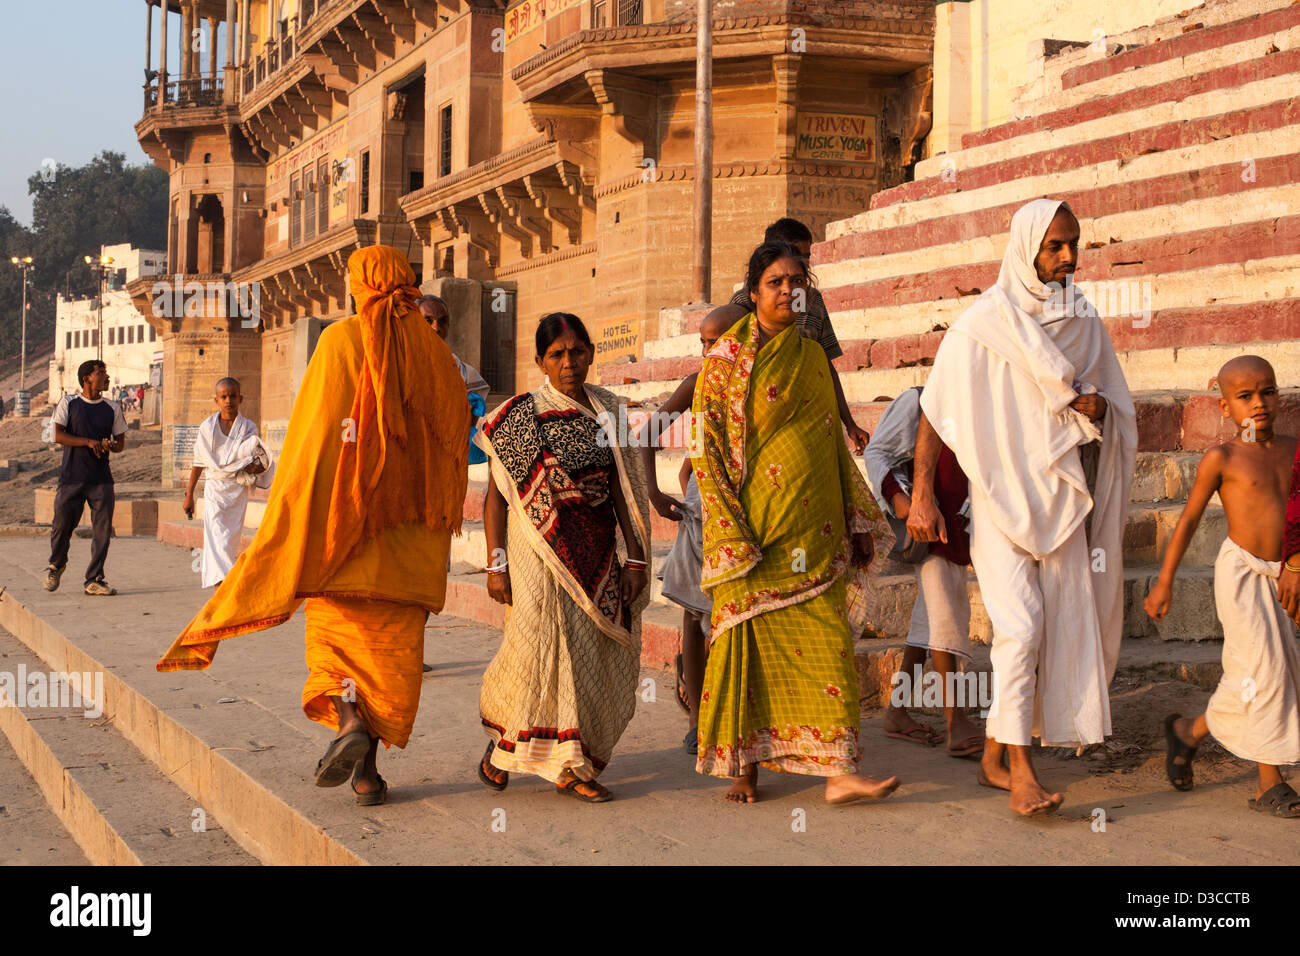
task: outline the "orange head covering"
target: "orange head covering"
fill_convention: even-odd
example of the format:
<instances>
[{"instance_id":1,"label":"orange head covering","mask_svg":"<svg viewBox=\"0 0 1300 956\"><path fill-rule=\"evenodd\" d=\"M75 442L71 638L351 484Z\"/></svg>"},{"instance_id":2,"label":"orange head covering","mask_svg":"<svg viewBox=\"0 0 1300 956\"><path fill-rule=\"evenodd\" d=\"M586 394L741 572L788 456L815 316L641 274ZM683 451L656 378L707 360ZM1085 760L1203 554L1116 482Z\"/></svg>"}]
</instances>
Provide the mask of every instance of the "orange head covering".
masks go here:
<instances>
[{"instance_id":1,"label":"orange head covering","mask_svg":"<svg viewBox=\"0 0 1300 956\"><path fill-rule=\"evenodd\" d=\"M469 406L463 381L433 374L433 354L446 347L413 303L419 294L410 264L395 248L379 245L355 251L348 260L350 291L357 305L364 358L351 413L356 442L346 442L336 468L322 559L322 574L326 578L363 544L387 528L417 521L434 530L460 531L467 477Z\"/></svg>"}]
</instances>

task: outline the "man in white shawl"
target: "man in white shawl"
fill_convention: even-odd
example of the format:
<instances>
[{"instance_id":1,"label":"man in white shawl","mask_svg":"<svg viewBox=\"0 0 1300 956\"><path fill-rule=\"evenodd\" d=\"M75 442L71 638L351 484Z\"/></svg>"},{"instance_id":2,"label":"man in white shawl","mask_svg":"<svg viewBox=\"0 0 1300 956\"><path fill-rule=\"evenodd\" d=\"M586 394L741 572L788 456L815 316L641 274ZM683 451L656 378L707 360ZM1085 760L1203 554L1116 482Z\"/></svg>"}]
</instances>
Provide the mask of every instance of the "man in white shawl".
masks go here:
<instances>
[{"instance_id":1,"label":"man in white shawl","mask_svg":"<svg viewBox=\"0 0 1300 956\"><path fill-rule=\"evenodd\" d=\"M200 425L194 448L194 460L184 505L187 515L193 516L195 487L200 475L205 473L203 524L204 531L200 565L203 588L219 585L239 556L246 509L251 487L270 488L274 471L271 452L259 436L257 425L239 412L242 396L238 380L223 377L216 384L214 401L219 410Z\"/></svg>"},{"instance_id":2,"label":"man in white shawl","mask_svg":"<svg viewBox=\"0 0 1300 956\"><path fill-rule=\"evenodd\" d=\"M1109 338L1096 310L1073 287L1080 228L1074 213L1061 201L1033 200L1015 213L998 280L959 317L942 341L922 396L908 532L919 541L946 540L946 528L935 504L933 477L941 444L950 446L970 481L972 560L993 629L994 690L979 781L1009 791L1011 809L1025 816L1056 810L1063 797L1042 787L1030 758L1033 736L1049 747L1099 744L1111 731L1108 686L1116 667L1123 622L1122 538L1136 451L1135 408Z\"/></svg>"}]
</instances>

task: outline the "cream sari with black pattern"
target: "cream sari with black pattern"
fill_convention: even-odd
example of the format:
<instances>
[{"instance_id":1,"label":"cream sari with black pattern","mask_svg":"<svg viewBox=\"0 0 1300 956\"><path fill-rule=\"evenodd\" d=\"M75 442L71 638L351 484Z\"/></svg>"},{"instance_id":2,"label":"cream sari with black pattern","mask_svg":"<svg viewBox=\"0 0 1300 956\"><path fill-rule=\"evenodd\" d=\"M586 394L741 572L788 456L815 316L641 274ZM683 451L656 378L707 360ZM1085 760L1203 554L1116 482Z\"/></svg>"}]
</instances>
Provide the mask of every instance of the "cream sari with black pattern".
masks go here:
<instances>
[{"instance_id":1,"label":"cream sari with black pattern","mask_svg":"<svg viewBox=\"0 0 1300 956\"><path fill-rule=\"evenodd\" d=\"M485 672L480 702L481 723L495 744L491 763L504 771L532 773L556 783L569 769L581 780L594 780L607 764L634 711L640 660L640 615L649 599L649 586L629 607L620 600L619 583L625 546L620 546L612 492L617 481L644 554L650 555L648 499L638 457L615 441L620 399L606 389L585 385L594 413L545 383L535 392L514 397L487 416L475 440L489 457L493 479L508 503L507 542L512 605L507 611L503 644Z\"/></svg>"}]
</instances>

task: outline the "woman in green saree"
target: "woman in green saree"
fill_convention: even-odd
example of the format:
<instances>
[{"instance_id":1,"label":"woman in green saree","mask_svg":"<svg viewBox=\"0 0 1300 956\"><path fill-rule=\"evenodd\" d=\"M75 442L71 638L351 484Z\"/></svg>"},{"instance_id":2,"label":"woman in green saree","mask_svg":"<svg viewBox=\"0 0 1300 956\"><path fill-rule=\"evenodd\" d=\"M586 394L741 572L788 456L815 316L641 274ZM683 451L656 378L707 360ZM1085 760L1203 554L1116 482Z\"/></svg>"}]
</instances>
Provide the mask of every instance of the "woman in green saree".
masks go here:
<instances>
[{"instance_id":1,"label":"woman in green saree","mask_svg":"<svg viewBox=\"0 0 1300 956\"><path fill-rule=\"evenodd\" d=\"M697 772L736 779L726 799L744 804L757 800L757 767L826 777L826 801L836 804L886 796L899 785L896 776L878 780L858 774L860 709L852 642L865 625L872 593L870 576L892 545L892 535L850 454L841 429L828 361L820 345L799 336L794 317L809 284L808 268L798 251L783 243L765 243L752 255L746 280L756 310L727 331L706 358L697 383L691 453L701 494L704 550L702 587L713 596L711 644L701 704Z\"/></svg>"}]
</instances>

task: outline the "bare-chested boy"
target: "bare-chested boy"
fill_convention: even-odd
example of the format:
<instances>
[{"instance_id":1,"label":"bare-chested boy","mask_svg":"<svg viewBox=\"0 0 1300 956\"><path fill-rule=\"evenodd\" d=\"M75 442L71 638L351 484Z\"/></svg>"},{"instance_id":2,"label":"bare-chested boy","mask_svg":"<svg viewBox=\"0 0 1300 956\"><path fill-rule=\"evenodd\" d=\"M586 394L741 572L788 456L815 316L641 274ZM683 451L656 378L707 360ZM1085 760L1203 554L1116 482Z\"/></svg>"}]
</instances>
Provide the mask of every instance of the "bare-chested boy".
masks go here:
<instances>
[{"instance_id":1,"label":"bare-chested boy","mask_svg":"<svg viewBox=\"0 0 1300 956\"><path fill-rule=\"evenodd\" d=\"M1198 745L1210 734L1236 757L1258 764L1258 786L1249 807L1281 817L1300 818L1300 796L1282 777L1279 766L1300 762L1300 668L1293 625L1277 599L1277 582L1282 558L1286 503L1297 438L1273 433L1279 401L1274 371L1266 360L1249 354L1228 361L1219 372L1220 407L1238 431L1233 439L1207 451L1198 468L1196 479L1167 550L1160 576L1145 601L1146 612L1160 621L1170 609L1175 572L1211 496L1218 491L1228 523L1228 534L1216 560L1214 585L1217 610L1224 629L1223 676L1204 713L1194 719L1171 713L1164 721L1167 744L1166 773L1174 788L1188 791L1193 785L1192 760Z\"/></svg>"},{"instance_id":2,"label":"bare-chested boy","mask_svg":"<svg viewBox=\"0 0 1300 956\"><path fill-rule=\"evenodd\" d=\"M680 523L673 547L662 568L663 595L683 607L682 652L677 658L678 694L689 715L689 728L683 742L688 753L695 754L700 702L707 655L709 619L712 612L712 599L699 588L703 559L700 497L689 458L684 460L679 476L684 501L680 502L659 490L654 462L659 436L676 417L691 408L698 372L687 375L658 411L662 428L648 430L646 443L641 446L644 472L648 478L650 503L661 516ZM706 355L725 332L748 313L744 307L732 304L714 309L703 318L700 327L701 354Z\"/></svg>"}]
</instances>

